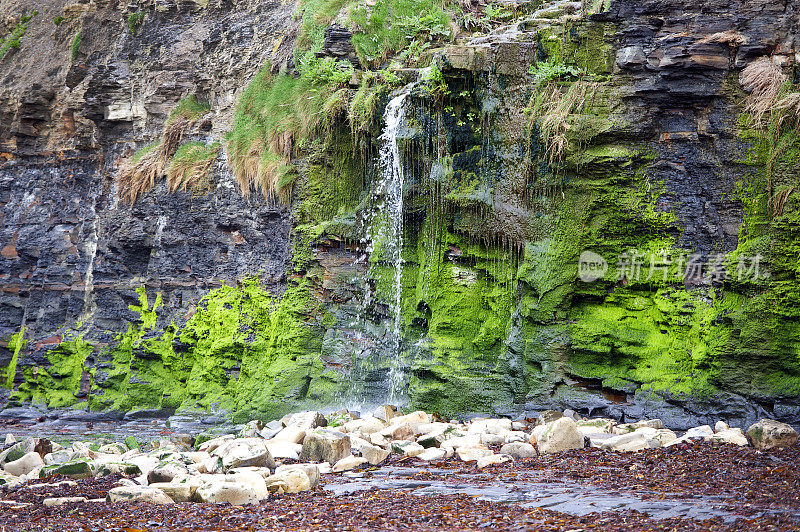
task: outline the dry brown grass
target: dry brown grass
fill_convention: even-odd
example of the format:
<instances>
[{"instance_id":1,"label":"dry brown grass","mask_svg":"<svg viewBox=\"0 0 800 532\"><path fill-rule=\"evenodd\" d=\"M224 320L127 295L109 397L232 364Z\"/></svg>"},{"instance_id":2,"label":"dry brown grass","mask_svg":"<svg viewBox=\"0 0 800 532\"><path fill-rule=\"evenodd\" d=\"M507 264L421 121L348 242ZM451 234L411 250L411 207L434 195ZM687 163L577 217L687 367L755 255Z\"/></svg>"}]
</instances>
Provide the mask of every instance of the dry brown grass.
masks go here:
<instances>
[{"instance_id":1,"label":"dry brown grass","mask_svg":"<svg viewBox=\"0 0 800 532\"><path fill-rule=\"evenodd\" d=\"M183 141L185 135L198 121L179 117L167 121L158 144L139 151L133 156L121 161L117 177L117 189L119 197L131 203L135 202L138 197L154 187L157 179L163 176L171 166L170 162ZM172 177L173 183L176 178L178 169L174 169ZM170 184L170 191L177 190Z\"/></svg>"},{"instance_id":2,"label":"dry brown grass","mask_svg":"<svg viewBox=\"0 0 800 532\"><path fill-rule=\"evenodd\" d=\"M727 30L727 31L711 34L699 40L698 43L703 44L715 43L726 44L730 46L740 46L749 42L748 38L740 33L733 30Z\"/></svg>"},{"instance_id":3,"label":"dry brown grass","mask_svg":"<svg viewBox=\"0 0 800 532\"><path fill-rule=\"evenodd\" d=\"M124 160L120 165L117 176L118 190L118 195L123 199L133 203L137 197L151 189L155 184L157 178L163 174L165 163L161 155L161 150L159 146L152 146L141 154Z\"/></svg>"},{"instance_id":4,"label":"dry brown grass","mask_svg":"<svg viewBox=\"0 0 800 532\"><path fill-rule=\"evenodd\" d=\"M538 125L540 137L545 146L545 156L550 164L560 162L569 148L568 132L570 128L568 119L570 115L582 112L589 98L597 91L597 84L589 82L576 81L564 92L555 82L546 85L532 97L529 107L531 111L531 125Z\"/></svg>"},{"instance_id":5,"label":"dry brown grass","mask_svg":"<svg viewBox=\"0 0 800 532\"><path fill-rule=\"evenodd\" d=\"M202 190L208 187L206 178L221 148L217 142L209 147L199 142L192 142L183 145L177 150L172 159L167 170L167 184L170 192L190 190Z\"/></svg>"},{"instance_id":6,"label":"dry brown grass","mask_svg":"<svg viewBox=\"0 0 800 532\"><path fill-rule=\"evenodd\" d=\"M781 88L787 82L787 77L780 68L768 57L762 57L749 64L742 72L740 76L740 82L745 90L750 93L745 104L745 110L750 116L754 124L758 127L764 125L764 116L771 112L779 97Z\"/></svg>"}]
</instances>

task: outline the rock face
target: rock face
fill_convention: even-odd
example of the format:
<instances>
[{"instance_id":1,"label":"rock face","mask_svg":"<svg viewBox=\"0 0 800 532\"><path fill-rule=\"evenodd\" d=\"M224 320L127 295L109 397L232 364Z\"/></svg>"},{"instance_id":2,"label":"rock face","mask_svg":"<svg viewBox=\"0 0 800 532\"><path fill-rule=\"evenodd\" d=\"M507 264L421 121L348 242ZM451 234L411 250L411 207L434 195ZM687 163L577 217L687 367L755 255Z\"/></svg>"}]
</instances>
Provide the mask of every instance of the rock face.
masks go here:
<instances>
[{"instance_id":1,"label":"rock face","mask_svg":"<svg viewBox=\"0 0 800 532\"><path fill-rule=\"evenodd\" d=\"M795 151L773 152L745 105L751 86L739 82L744 70L765 57L787 76L799 50L798 3L715 0L702 10L687 0L618 0L592 14L569 2L548 2L546 18L526 3L508 27L494 26L490 35L439 39L429 53L443 84L424 79L409 89L398 145L404 164L401 240L379 242L387 200L375 154L381 149L382 110L393 87L379 80L356 95L359 79L378 79L358 27L345 13L330 15L311 51L294 3L235 0L223 3L50 3L34 16L20 47L0 59L4 79L0 93L0 378L0 404L33 401L60 408L86 402L93 409L222 409L270 419L356 395L369 405L385 401L390 381L398 382L411 404L443 415L475 411L520 415L555 409L623 421L657 415L666 427L683 430L722 420L745 427L768 415L758 404L775 404L769 415L787 423L800 421L800 379L794 354L800 347L794 327L798 280L789 252L800 240ZM343 107L364 118L360 124L338 114L312 138L263 134L261 150L247 156L261 165L285 156L288 170L270 182L284 187L269 197L237 184L236 147L222 138L238 125L233 108L276 80L263 67L293 72L304 53L339 62L341 80L315 88L314 94L347 94ZM176 149L201 145L213 155L196 182L174 181ZM147 187L132 202L121 179L132 160L164 153ZM410 438L416 422L410 420L392 439ZM312 415L296 426L312 430L322 422ZM563 70L558 91L547 76ZM386 256L397 243L402 262ZM396 59L417 67L410 53ZM264 151L282 143L281 154ZM10 25L23 13L11 10Z\"/></svg>"},{"instance_id":2,"label":"rock face","mask_svg":"<svg viewBox=\"0 0 800 532\"><path fill-rule=\"evenodd\" d=\"M753 446L763 449L767 449L775 447L787 447L795 444L798 440L798 432L788 425L771 419L762 419L748 428L746 433L747 437Z\"/></svg>"}]
</instances>

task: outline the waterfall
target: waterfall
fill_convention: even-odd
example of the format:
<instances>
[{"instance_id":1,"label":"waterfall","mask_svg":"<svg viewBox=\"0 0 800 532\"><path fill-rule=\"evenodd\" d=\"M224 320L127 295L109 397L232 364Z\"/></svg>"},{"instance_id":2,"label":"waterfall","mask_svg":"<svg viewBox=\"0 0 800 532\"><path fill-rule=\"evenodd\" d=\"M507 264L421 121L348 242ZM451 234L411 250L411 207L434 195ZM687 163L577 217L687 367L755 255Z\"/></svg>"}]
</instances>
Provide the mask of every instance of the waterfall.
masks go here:
<instances>
[{"instance_id":1,"label":"waterfall","mask_svg":"<svg viewBox=\"0 0 800 532\"><path fill-rule=\"evenodd\" d=\"M380 138L379 160L381 175L374 192L377 198L371 220L369 234L370 242L368 250L370 254L377 253L381 263L391 265L392 276L386 299L390 302L390 308L393 319L391 331L389 369L389 402L394 403L402 394L400 389L403 379L403 373L400 362L401 352L401 318L403 261L402 257L403 239L403 197L404 177L401 157L398 142L398 131L405 119L405 104L413 84L406 87L388 103L384 115L385 128Z\"/></svg>"}]
</instances>

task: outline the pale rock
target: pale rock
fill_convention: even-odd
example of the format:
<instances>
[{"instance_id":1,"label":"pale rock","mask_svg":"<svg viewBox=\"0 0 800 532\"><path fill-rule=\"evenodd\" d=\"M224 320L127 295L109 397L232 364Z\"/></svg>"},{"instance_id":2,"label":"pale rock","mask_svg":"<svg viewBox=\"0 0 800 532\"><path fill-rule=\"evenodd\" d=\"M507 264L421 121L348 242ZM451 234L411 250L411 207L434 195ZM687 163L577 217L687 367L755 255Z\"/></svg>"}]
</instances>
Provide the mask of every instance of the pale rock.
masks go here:
<instances>
[{"instance_id":1,"label":"pale rock","mask_svg":"<svg viewBox=\"0 0 800 532\"><path fill-rule=\"evenodd\" d=\"M515 430L513 431L506 432L504 437L505 443L525 442L529 442L529 435L522 431Z\"/></svg>"},{"instance_id":2,"label":"pale rock","mask_svg":"<svg viewBox=\"0 0 800 532\"><path fill-rule=\"evenodd\" d=\"M768 449L778 447L789 447L795 444L798 440L798 432L788 424L769 419L762 419L749 427L746 432L747 437L754 447L761 449Z\"/></svg>"},{"instance_id":3,"label":"pale rock","mask_svg":"<svg viewBox=\"0 0 800 532\"><path fill-rule=\"evenodd\" d=\"M297 426L287 426L272 438L271 441L276 442L287 442L295 444L302 444L306 434L306 430Z\"/></svg>"},{"instance_id":4,"label":"pale rock","mask_svg":"<svg viewBox=\"0 0 800 532\"><path fill-rule=\"evenodd\" d=\"M374 445L384 448L388 448L391 443L389 439L378 433L375 433L367 435L370 442Z\"/></svg>"},{"instance_id":5,"label":"pale rock","mask_svg":"<svg viewBox=\"0 0 800 532\"><path fill-rule=\"evenodd\" d=\"M318 464L319 468L319 472L321 475L324 474L328 474L332 472L332 465L327 462L322 462Z\"/></svg>"},{"instance_id":6,"label":"pale rock","mask_svg":"<svg viewBox=\"0 0 800 532\"><path fill-rule=\"evenodd\" d=\"M536 427L533 433L536 439L540 453L546 454L564 451L574 449L581 449L584 445L584 438L581 432L577 430L576 422L571 418L561 417L550 423Z\"/></svg>"},{"instance_id":7,"label":"pale rock","mask_svg":"<svg viewBox=\"0 0 800 532\"><path fill-rule=\"evenodd\" d=\"M351 445L351 449L360 452L361 448L365 445L372 445L369 441L353 434L349 434L350 441Z\"/></svg>"},{"instance_id":8,"label":"pale rock","mask_svg":"<svg viewBox=\"0 0 800 532\"><path fill-rule=\"evenodd\" d=\"M397 441L392 441L392 451L401 454L405 456L416 456L422 453L425 449L423 446L416 443L403 440Z\"/></svg>"},{"instance_id":9,"label":"pale rock","mask_svg":"<svg viewBox=\"0 0 800 532\"><path fill-rule=\"evenodd\" d=\"M600 433L607 433L611 434L613 429L616 424L616 421L606 418L597 418L595 419L590 419L577 421L576 424L579 431L584 435Z\"/></svg>"},{"instance_id":10,"label":"pale rock","mask_svg":"<svg viewBox=\"0 0 800 532\"><path fill-rule=\"evenodd\" d=\"M286 427L291 426L306 430L307 431L320 427L325 427L328 423L324 415L316 411L306 411L294 414L290 414L281 419L281 421Z\"/></svg>"},{"instance_id":11,"label":"pale rock","mask_svg":"<svg viewBox=\"0 0 800 532\"><path fill-rule=\"evenodd\" d=\"M211 456L209 453L197 451L189 451L182 454L191 462L197 464L201 464L205 462Z\"/></svg>"},{"instance_id":12,"label":"pale rock","mask_svg":"<svg viewBox=\"0 0 800 532\"><path fill-rule=\"evenodd\" d=\"M444 430L440 429L437 429L432 431L424 433L417 438L417 442L425 448L440 447L443 442L447 439L447 435L446 435Z\"/></svg>"},{"instance_id":13,"label":"pale rock","mask_svg":"<svg viewBox=\"0 0 800 532\"><path fill-rule=\"evenodd\" d=\"M192 498L198 502L211 503L228 503L239 506L258 503L259 499L254 489L248 485L236 482L215 482L205 484L197 489L193 495Z\"/></svg>"},{"instance_id":14,"label":"pale rock","mask_svg":"<svg viewBox=\"0 0 800 532\"><path fill-rule=\"evenodd\" d=\"M113 454L120 455L127 452L127 448L121 444L117 443L110 444L104 445L99 448L99 452L107 454Z\"/></svg>"},{"instance_id":15,"label":"pale rock","mask_svg":"<svg viewBox=\"0 0 800 532\"><path fill-rule=\"evenodd\" d=\"M278 475L290 471L300 471L306 474L309 479L311 488L317 486L320 480L320 466L316 464L306 463L301 463L297 464L289 464L280 466L275 470L275 474ZM327 466L327 463L323 464Z\"/></svg>"},{"instance_id":16,"label":"pale rock","mask_svg":"<svg viewBox=\"0 0 800 532\"><path fill-rule=\"evenodd\" d=\"M729 429L718 430L711 438L711 442L732 444L740 446L747 446L749 443L746 436L741 428L727 428Z\"/></svg>"},{"instance_id":17,"label":"pale rock","mask_svg":"<svg viewBox=\"0 0 800 532\"><path fill-rule=\"evenodd\" d=\"M491 419L479 418L472 421L468 428L468 433L502 434L511 430L512 420L503 418Z\"/></svg>"},{"instance_id":18,"label":"pale rock","mask_svg":"<svg viewBox=\"0 0 800 532\"><path fill-rule=\"evenodd\" d=\"M454 450L458 450L461 447L473 446L477 445L481 445L480 436L476 434L469 434L469 435L451 438L446 440L441 444L440 448L450 448Z\"/></svg>"},{"instance_id":19,"label":"pale rock","mask_svg":"<svg viewBox=\"0 0 800 532\"><path fill-rule=\"evenodd\" d=\"M485 445L501 445L505 443L505 435L501 434L481 433L480 436L481 443Z\"/></svg>"},{"instance_id":20,"label":"pale rock","mask_svg":"<svg viewBox=\"0 0 800 532\"><path fill-rule=\"evenodd\" d=\"M198 486L187 483L155 483L148 486L151 488L157 489L163 492L175 502L188 502L191 498L191 496L196 490Z\"/></svg>"},{"instance_id":21,"label":"pale rock","mask_svg":"<svg viewBox=\"0 0 800 532\"><path fill-rule=\"evenodd\" d=\"M391 453L389 451L379 447L367 444L361 447L361 455L372 465L378 465L385 461Z\"/></svg>"},{"instance_id":22,"label":"pale rock","mask_svg":"<svg viewBox=\"0 0 800 532\"><path fill-rule=\"evenodd\" d=\"M689 429L684 436L688 438L695 438L699 439L701 438L705 441L709 441L714 434L714 430L708 425L704 425L702 426L694 427Z\"/></svg>"},{"instance_id":23,"label":"pale rock","mask_svg":"<svg viewBox=\"0 0 800 532\"><path fill-rule=\"evenodd\" d=\"M545 410L538 415L537 422L537 426L546 425L553 422L559 418L563 417L563 413L561 411L553 410Z\"/></svg>"},{"instance_id":24,"label":"pale rock","mask_svg":"<svg viewBox=\"0 0 800 532\"><path fill-rule=\"evenodd\" d=\"M350 470L369 462L365 458L361 457L351 456L343 458L335 463L332 470L334 472L341 472Z\"/></svg>"},{"instance_id":25,"label":"pale rock","mask_svg":"<svg viewBox=\"0 0 800 532\"><path fill-rule=\"evenodd\" d=\"M353 420L344 424L344 428L348 433L355 432L360 432L363 434L371 434L383 430L386 425L384 421L375 417L368 417L366 418Z\"/></svg>"},{"instance_id":26,"label":"pale rock","mask_svg":"<svg viewBox=\"0 0 800 532\"><path fill-rule=\"evenodd\" d=\"M432 461L444 459L447 455L447 451L443 449L437 448L431 447L433 448L428 448L421 453L416 456L416 458L421 460L428 461Z\"/></svg>"},{"instance_id":27,"label":"pale rock","mask_svg":"<svg viewBox=\"0 0 800 532\"><path fill-rule=\"evenodd\" d=\"M54 498L47 498L42 501L42 504L46 507L51 507L60 506L64 504L73 503L82 503L87 502L87 498L83 497L56 497Z\"/></svg>"},{"instance_id":28,"label":"pale rock","mask_svg":"<svg viewBox=\"0 0 800 532\"><path fill-rule=\"evenodd\" d=\"M179 462L162 462L146 474L148 484L159 483L166 483L171 482L173 478L187 476L189 475L189 470L186 464Z\"/></svg>"},{"instance_id":29,"label":"pale rock","mask_svg":"<svg viewBox=\"0 0 800 532\"><path fill-rule=\"evenodd\" d=\"M272 493L280 492L285 493L297 493L310 490L312 486L308 476L304 471L295 469L284 471L268 477L265 481L268 491Z\"/></svg>"},{"instance_id":30,"label":"pale rock","mask_svg":"<svg viewBox=\"0 0 800 532\"><path fill-rule=\"evenodd\" d=\"M502 446L500 450L501 454L510 456L515 459L524 459L535 458L537 455L536 450L532 444L520 442L514 442L512 443L508 443Z\"/></svg>"},{"instance_id":31,"label":"pale rock","mask_svg":"<svg viewBox=\"0 0 800 532\"><path fill-rule=\"evenodd\" d=\"M203 463L199 464L198 471L201 473L215 474L222 473L224 469L223 466L222 459L218 456L214 455L210 455Z\"/></svg>"},{"instance_id":32,"label":"pale rock","mask_svg":"<svg viewBox=\"0 0 800 532\"><path fill-rule=\"evenodd\" d=\"M172 504L174 501L161 490L147 486L121 486L110 489L106 499L108 503L131 502L145 502L157 504Z\"/></svg>"},{"instance_id":33,"label":"pale rock","mask_svg":"<svg viewBox=\"0 0 800 532\"><path fill-rule=\"evenodd\" d=\"M397 410L396 406L390 405L382 405L373 410L373 417L387 422L395 417Z\"/></svg>"},{"instance_id":34,"label":"pale rock","mask_svg":"<svg viewBox=\"0 0 800 532\"><path fill-rule=\"evenodd\" d=\"M317 429L306 434L300 455L300 460L308 462L320 462L324 461L333 464L346 457L351 455L350 439L347 435L339 432L327 429Z\"/></svg>"},{"instance_id":35,"label":"pale rock","mask_svg":"<svg viewBox=\"0 0 800 532\"><path fill-rule=\"evenodd\" d=\"M652 419L650 420L643 420L633 423L617 425L612 428L612 433L617 435L632 432L639 428L646 427L657 429L664 429L663 422L659 419Z\"/></svg>"},{"instance_id":36,"label":"pale rock","mask_svg":"<svg viewBox=\"0 0 800 532\"><path fill-rule=\"evenodd\" d=\"M717 421L714 427L714 431L715 433L727 430L730 428L728 424L723 421L719 420L721 421Z\"/></svg>"},{"instance_id":37,"label":"pale rock","mask_svg":"<svg viewBox=\"0 0 800 532\"><path fill-rule=\"evenodd\" d=\"M45 465L40 455L36 452L28 452L20 458L14 461L6 463L3 467L5 472L15 476L27 475L29 473L35 470L39 470Z\"/></svg>"},{"instance_id":38,"label":"pale rock","mask_svg":"<svg viewBox=\"0 0 800 532\"><path fill-rule=\"evenodd\" d=\"M406 422L395 424L393 419L393 424L379 431L378 434L379 434L391 440L409 440L414 439L415 433L414 427L410 423Z\"/></svg>"},{"instance_id":39,"label":"pale rock","mask_svg":"<svg viewBox=\"0 0 800 532\"><path fill-rule=\"evenodd\" d=\"M404 415L400 416L396 416L391 420L391 424L394 425L406 423L413 424L426 424L431 422L430 418L426 412L422 411L416 411L409 414Z\"/></svg>"},{"instance_id":40,"label":"pale rock","mask_svg":"<svg viewBox=\"0 0 800 532\"><path fill-rule=\"evenodd\" d=\"M475 461L482 457L494 454L490 449L482 445L476 445L467 447L465 446L459 447L455 452L462 461L467 462Z\"/></svg>"},{"instance_id":41,"label":"pale rock","mask_svg":"<svg viewBox=\"0 0 800 532\"><path fill-rule=\"evenodd\" d=\"M300 444L287 441L282 441L272 442L267 440L266 446L273 458L290 459L298 460L303 446Z\"/></svg>"},{"instance_id":42,"label":"pale rock","mask_svg":"<svg viewBox=\"0 0 800 532\"><path fill-rule=\"evenodd\" d=\"M512 424L512 431L522 431L524 432L526 428L526 424L522 422L518 421L513 421Z\"/></svg>"},{"instance_id":43,"label":"pale rock","mask_svg":"<svg viewBox=\"0 0 800 532\"><path fill-rule=\"evenodd\" d=\"M45 455L43 458L45 465L51 465L63 463L70 461L75 457L75 452L64 450L59 451L55 451Z\"/></svg>"},{"instance_id":44,"label":"pale rock","mask_svg":"<svg viewBox=\"0 0 800 532\"><path fill-rule=\"evenodd\" d=\"M608 450L620 452L633 452L645 449L651 448L649 441L643 432L630 432L627 433L615 435L600 443L599 448L604 450Z\"/></svg>"},{"instance_id":45,"label":"pale rock","mask_svg":"<svg viewBox=\"0 0 800 532\"><path fill-rule=\"evenodd\" d=\"M7 486L10 488L16 487L24 482L21 478L4 472L0 472L0 486Z\"/></svg>"},{"instance_id":46,"label":"pale rock","mask_svg":"<svg viewBox=\"0 0 800 532\"><path fill-rule=\"evenodd\" d=\"M511 461L512 459L511 457L503 454L493 454L485 456L479 457L476 462L477 468L483 468L489 466Z\"/></svg>"},{"instance_id":47,"label":"pale rock","mask_svg":"<svg viewBox=\"0 0 800 532\"><path fill-rule=\"evenodd\" d=\"M7 446L13 445L11 444L17 443L17 439L16 438L13 434L9 433L5 435L4 444Z\"/></svg>"},{"instance_id":48,"label":"pale rock","mask_svg":"<svg viewBox=\"0 0 800 532\"><path fill-rule=\"evenodd\" d=\"M211 453L219 447L224 444L234 439L233 435L228 434L207 441L201 444L198 449L199 451L204 452Z\"/></svg>"},{"instance_id":49,"label":"pale rock","mask_svg":"<svg viewBox=\"0 0 800 532\"><path fill-rule=\"evenodd\" d=\"M260 500L265 500L268 496L268 492L265 477L259 473L246 471L242 471L240 472L226 475L225 482L236 482L251 487L255 495Z\"/></svg>"},{"instance_id":50,"label":"pale rock","mask_svg":"<svg viewBox=\"0 0 800 532\"><path fill-rule=\"evenodd\" d=\"M240 438L226 442L214 450L211 454L218 456L222 459L222 465L225 470L232 468L247 466L256 466L274 468L275 464L269 450L266 445L265 440L258 438Z\"/></svg>"}]
</instances>

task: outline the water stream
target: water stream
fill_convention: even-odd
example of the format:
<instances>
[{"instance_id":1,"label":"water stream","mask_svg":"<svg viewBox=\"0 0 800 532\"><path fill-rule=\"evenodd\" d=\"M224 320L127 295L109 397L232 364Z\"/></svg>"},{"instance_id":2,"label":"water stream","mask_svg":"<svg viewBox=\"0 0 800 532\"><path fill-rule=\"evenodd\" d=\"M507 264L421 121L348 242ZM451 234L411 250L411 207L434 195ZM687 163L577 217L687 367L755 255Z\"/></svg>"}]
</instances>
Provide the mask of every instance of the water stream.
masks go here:
<instances>
[{"instance_id":1,"label":"water stream","mask_svg":"<svg viewBox=\"0 0 800 532\"><path fill-rule=\"evenodd\" d=\"M398 133L405 120L405 105L414 84L410 84L388 102L384 115L385 128L380 138L380 160L381 176L374 193L378 199L371 219L369 233L370 244L368 250L371 255L377 252L380 263L389 265L392 273L388 283L378 283L384 290L385 300L389 302L392 320L388 358L389 366L389 402L395 405L402 396L403 373L400 360L401 350L401 317L403 260L402 256L403 238L403 201L404 173L398 141Z\"/></svg>"}]
</instances>

